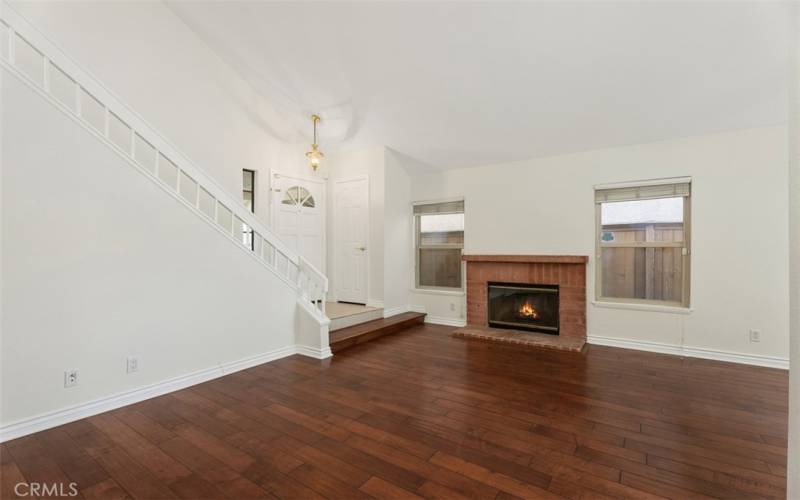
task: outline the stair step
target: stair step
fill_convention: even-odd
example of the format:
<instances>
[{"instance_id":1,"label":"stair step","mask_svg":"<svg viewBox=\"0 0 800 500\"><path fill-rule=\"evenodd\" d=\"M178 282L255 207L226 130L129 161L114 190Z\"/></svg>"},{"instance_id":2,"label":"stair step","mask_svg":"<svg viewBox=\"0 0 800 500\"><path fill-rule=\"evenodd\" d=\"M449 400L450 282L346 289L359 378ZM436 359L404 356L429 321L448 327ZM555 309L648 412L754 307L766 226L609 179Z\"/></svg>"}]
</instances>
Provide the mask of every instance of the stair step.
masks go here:
<instances>
[{"instance_id":1,"label":"stair step","mask_svg":"<svg viewBox=\"0 0 800 500\"><path fill-rule=\"evenodd\" d=\"M331 332L383 318L383 309L379 308L371 308L358 313L335 317L332 315L328 315L331 320L329 331Z\"/></svg>"},{"instance_id":2,"label":"stair step","mask_svg":"<svg viewBox=\"0 0 800 500\"><path fill-rule=\"evenodd\" d=\"M387 318L378 319L344 328L330 333L330 349L335 353L352 346L366 342L382 336L392 334L412 327L416 325L424 323L425 313L409 312L400 314Z\"/></svg>"}]
</instances>

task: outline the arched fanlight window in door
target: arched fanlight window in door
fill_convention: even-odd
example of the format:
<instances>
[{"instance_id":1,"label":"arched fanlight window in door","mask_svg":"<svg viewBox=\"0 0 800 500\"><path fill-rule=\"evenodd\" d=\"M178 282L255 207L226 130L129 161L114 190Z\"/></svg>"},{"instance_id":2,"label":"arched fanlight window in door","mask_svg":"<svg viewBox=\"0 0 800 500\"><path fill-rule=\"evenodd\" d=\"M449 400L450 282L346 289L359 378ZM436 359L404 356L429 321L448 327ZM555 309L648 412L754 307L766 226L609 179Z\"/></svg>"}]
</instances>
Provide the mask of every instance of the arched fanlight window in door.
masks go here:
<instances>
[{"instance_id":1,"label":"arched fanlight window in door","mask_svg":"<svg viewBox=\"0 0 800 500\"><path fill-rule=\"evenodd\" d=\"M282 204L291 205L300 205L304 207L313 208L315 207L315 200L309 191L305 188L301 186L292 186L287 189L282 200Z\"/></svg>"}]
</instances>

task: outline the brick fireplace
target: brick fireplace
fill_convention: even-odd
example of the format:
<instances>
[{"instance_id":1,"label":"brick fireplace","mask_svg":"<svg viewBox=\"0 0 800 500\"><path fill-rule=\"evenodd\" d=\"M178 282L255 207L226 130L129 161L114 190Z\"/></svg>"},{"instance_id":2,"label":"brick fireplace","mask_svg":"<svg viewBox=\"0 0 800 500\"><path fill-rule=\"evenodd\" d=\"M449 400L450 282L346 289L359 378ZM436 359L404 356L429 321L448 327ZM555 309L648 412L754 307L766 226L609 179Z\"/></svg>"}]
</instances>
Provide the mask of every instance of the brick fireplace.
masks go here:
<instances>
[{"instance_id":1,"label":"brick fireplace","mask_svg":"<svg viewBox=\"0 0 800 500\"><path fill-rule=\"evenodd\" d=\"M467 326L456 335L477 337L487 340L497 340L518 344L528 344L570 350L581 350L586 338L586 256L486 255L465 255L461 258L466 261L467 299ZM557 316L546 325L539 325L532 319L546 316L538 309L548 305L557 309ZM504 320L492 317L497 315L496 296L504 300L503 309L519 308L519 312ZM536 299L533 292L539 292L546 299ZM514 290L522 293L521 297L513 297ZM493 294L490 300L490 285ZM498 295L498 288L503 295Z\"/></svg>"}]
</instances>

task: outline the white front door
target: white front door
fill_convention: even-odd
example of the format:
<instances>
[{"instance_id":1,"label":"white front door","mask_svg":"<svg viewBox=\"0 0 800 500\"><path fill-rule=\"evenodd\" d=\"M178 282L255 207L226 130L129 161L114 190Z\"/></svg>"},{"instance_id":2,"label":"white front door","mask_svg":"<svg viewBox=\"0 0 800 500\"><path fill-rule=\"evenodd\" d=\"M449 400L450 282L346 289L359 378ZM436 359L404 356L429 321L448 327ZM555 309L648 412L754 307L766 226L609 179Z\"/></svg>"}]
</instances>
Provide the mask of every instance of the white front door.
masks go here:
<instances>
[{"instance_id":1,"label":"white front door","mask_svg":"<svg viewBox=\"0 0 800 500\"><path fill-rule=\"evenodd\" d=\"M289 176L272 172L273 229L289 248L301 255L319 270L324 271L324 201L323 197L324 187L323 182Z\"/></svg>"},{"instance_id":2,"label":"white front door","mask_svg":"<svg viewBox=\"0 0 800 500\"><path fill-rule=\"evenodd\" d=\"M367 177L350 180L337 181L335 185L335 216L336 300L341 301L366 304L367 300L368 233L368 202L369 198Z\"/></svg>"}]
</instances>

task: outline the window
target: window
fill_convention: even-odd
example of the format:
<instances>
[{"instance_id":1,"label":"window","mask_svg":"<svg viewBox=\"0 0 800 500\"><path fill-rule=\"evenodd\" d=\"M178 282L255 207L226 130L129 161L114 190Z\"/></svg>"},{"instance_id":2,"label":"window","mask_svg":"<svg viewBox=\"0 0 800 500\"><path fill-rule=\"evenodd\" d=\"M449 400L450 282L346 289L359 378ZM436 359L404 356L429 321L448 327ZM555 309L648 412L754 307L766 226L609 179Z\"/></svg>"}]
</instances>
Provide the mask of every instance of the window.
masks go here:
<instances>
[{"instance_id":1,"label":"window","mask_svg":"<svg viewBox=\"0 0 800 500\"><path fill-rule=\"evenodd\" d=\"M414 210L416 234L416 288L422 288L462 290L462 271L461 256L464 238L464 201L447 202L415 205Z\"/></svg>"},{"instance_id":2,"label":"window","mask_svg":"<svg viewBox=\"0 0 800 500\"><path fill-rule=\"evenodd\" d=\"M595 190L597 217L597 259L596 294L599 301L658 304L685 307L689 307L689 278L690 182L684 181L662 184L652 184Z\"/></svg>"},{"instance_id":3,"label":"window","mask_svg":"<svg viewBox=\"0 0 800 500\"><path fill-rule=\"evenodd\" d=\"M251 170L243 169L243 201L246 208L248 208L253 214L255 211L255 171ZM252 250L254 250L253 229L245 224L242 224L243 232L243 244Z\"/></svg>"},{"instance_id":4,"label":"window","mask_svg":"<svg viewBox=\"0 0 800 500\"><path fill-rule=\"evenodd\" d=\"M299 186L293 186L287 189L282 199L282 204L291 205L300 205L304 207L311 208L315 208L315 201L312 195L306 188Z\"/></svg>"}]
</instances>

